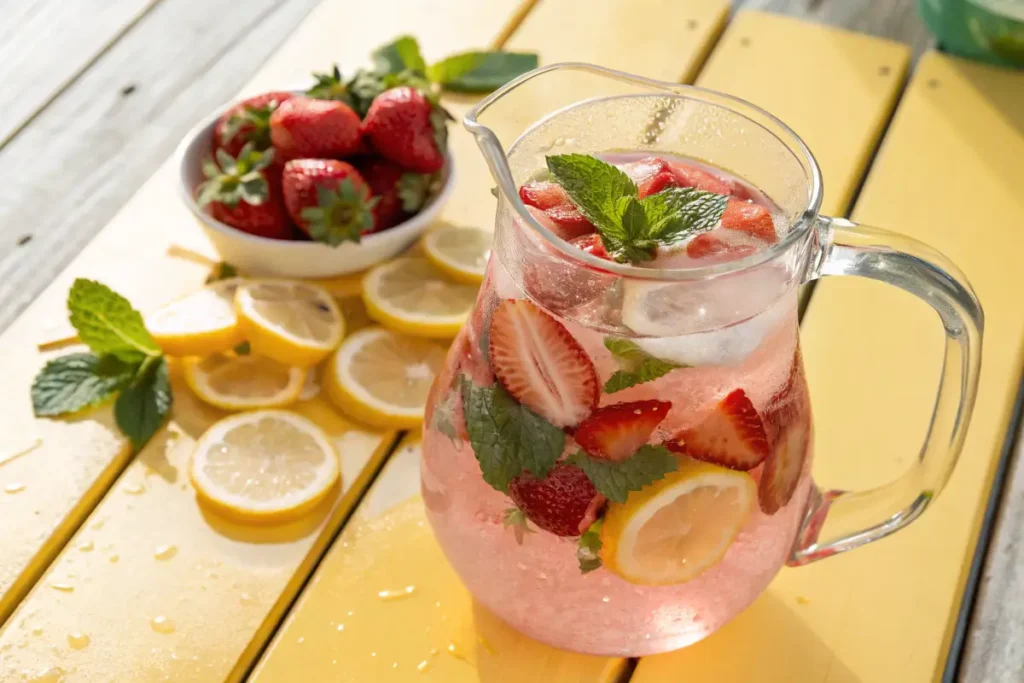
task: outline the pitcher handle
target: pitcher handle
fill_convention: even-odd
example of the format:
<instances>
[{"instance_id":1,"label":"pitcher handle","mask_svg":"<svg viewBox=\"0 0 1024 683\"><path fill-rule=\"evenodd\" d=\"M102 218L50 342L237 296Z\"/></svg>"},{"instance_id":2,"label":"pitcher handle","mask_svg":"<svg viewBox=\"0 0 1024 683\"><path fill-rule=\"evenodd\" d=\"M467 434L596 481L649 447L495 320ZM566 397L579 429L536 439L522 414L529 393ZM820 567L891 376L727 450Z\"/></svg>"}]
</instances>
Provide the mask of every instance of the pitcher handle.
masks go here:
<instances>
[{"instance_id":1,"label":"pitcher handle","mask_svg":"<svg viewBox=\"0 0 1024 683\"><path fill-rule=\"evenodd\" d=\"M977 391L984 320L982 308L964 274L950 261L935 250L907 236L837 218L820 217L818 223L816 250L812 256L805 282L825 276L854 275L889 283L920 298L937 312L945 330L946 342L939 388L925 440L913 465L901 477L880 487L862 491L830 490L818 493L809 506L788 565L802 565L875 541L903 528L919 516L947 483L963 445Z\"/></svg>"}]
</instances>

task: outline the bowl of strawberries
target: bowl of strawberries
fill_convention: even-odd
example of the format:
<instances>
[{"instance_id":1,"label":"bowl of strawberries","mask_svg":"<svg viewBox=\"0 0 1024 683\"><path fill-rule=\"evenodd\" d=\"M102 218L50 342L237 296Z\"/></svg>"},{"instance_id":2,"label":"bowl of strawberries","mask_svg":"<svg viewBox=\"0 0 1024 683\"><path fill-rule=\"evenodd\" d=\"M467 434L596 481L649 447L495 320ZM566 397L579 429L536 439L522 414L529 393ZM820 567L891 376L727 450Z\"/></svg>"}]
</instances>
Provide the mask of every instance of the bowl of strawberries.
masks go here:
<instances>
[{"instance_id":1,"label":"bowl of strawberries","mask_svg":"<svg viewBox=\"0 0 1024 683\"><path fill-rule=\"evenodd\" d=\"M214 112L183 140L178 151L182 197L224 261L250 275L301 278L327 277L361 271L394 256L413 243L439 213L453 186L454 174L447 144L447 124L453 119L440 104L441 91L485 93L536 67L536 55L498 51L474 51L453 55L428 66L414 37L404 35L372 52L373 64L344 78L336 65L329 73L314 74L315 82L306 91L278 90L254 95Z\"/></svg>"}]
</instances>

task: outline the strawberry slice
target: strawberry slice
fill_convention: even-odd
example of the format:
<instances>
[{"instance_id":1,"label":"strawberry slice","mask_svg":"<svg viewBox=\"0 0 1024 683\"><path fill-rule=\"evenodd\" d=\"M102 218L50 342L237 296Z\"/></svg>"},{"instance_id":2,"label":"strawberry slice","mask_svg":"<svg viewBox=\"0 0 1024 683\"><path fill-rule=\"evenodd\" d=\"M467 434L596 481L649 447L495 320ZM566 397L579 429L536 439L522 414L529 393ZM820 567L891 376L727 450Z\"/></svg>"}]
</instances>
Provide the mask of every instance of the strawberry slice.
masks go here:
<instances>
[{"instance_id":1,"label":"strawberry slice","mask_svg":"<svg viewBox=\"0 0 1024 683\"><path fill-rule=\"evenodd\" d=\"M575 429L573 436L578 445L596 458L620 462L629 458L642 446L647 443L654 431L667 415L672 406L670 402L654 400L639 401L613 404L597 409Z\"/></svg>"},{"instance_id":2,"label":"strawberry slice","mask_svg":"<svg viewBox=\"0 0 1024 683\"><path fill-rule=\"evenodd\" d=\"M580 468L563 462L556 465L543 480L526 472L512 480L509 487L510 496L520 511L532 522L542 529L558 536L579 536L592 524L604 499Z\"/></svg>"},{"instance_id":3,"label":"strawberry slice","mask_svg":"<svg viewBox=\"0 0 1024 683\"><path fill-rule=\"evenodd\" d=\"M608 253L600 236L596 233L590 234L575 238L569 242L583 251L599 258L611 261L612 260Z\"/></svg>"},{"instance_id":4,"label":"strawberry slice","mask_svg":"<svg viewBox=\"0 0 1024 683\"><path fill-rule=\"evenodd\" d=\"M743 389L736 389L719 402L714 411L697 426L678 433L666 446L670 450L684 454L695 459L746 472L756 467L768 457L770 449L764 425L760 416Z\"/></svg>"},{"instance_id":5,"label":"strawberry slice","mask_svg":"<svg viewBox=\"0 0 1024 683\"><path fill-rule=\"evenodd\" d=\"M639 198L642 199L670 187L680 187L681 183L672 166L664 159L652 156L637 161L624 164L620 167L637 185Z\"/></svg>"},{"instance_id":6,"label":"strawberry slice","mask_svg":"<svg viewBox=\"0 0 1024 683\"><path fill-rule=\"evenodd\" d=\"M721 219L721 226L726 229L740 231L771 244L778 241L772 218L768 209L761 205L730 198Z\"/></svg>"},{"instance_id":7,"label":"strawberry slice","mask_svg":"<svg viewBox=\"0 0 1024 683\"><path fill-rule=\"evenodd\" d=\"M489 353L492 367L499 380L512 397L558 427L571 427L577 425L593 411L599 400L599 384L594 366L584 350L563 325L531 301L524 299L507 299L500 302L492 315L489 334Z\"/></svg>"},{"instance_id":8,"label":"strawberry slice","mask_svg":"<svg viewBox=\"0 0 1024 683\"><path fill-rule=\"evenodd\" d=\"M519 190L520 198L527 206L531 206L542 211L556 227L552 230L561 238L568 241L572 239L595 231L593 224L578 210L562 187L555 182L526 182Z\"/></svg>"},{"instance_id":9,"label":"strawberry slice","mask_svg":"<svg viewBox=\"0 0 1024 683\"><path fill-rule=\"evenodd\" d=\"M790 502L795 492L804 468L804 464L809 450L810 434L809 420L799 420L788 425L777 435L771 453L766 462L758 487L759 504L763 512L772 516Z\"/></svg>"},{"instance_id":10,"label":"strawberry slice","mask_svg":"<svg viewBox=\"0 0 1024 683\"><path fill-rule=\"evenodd\" d=\"M787 379L782 388L775 392L769 400L764 415L765 428L770 440L774 443L776 436L792 423L800 419L808 419L804 416L810 413L809 395L807 390L799 347L796 348Z\"/></svg>"},{"instance_id":11,"label":"strawberry slice","mask_svg":"<svg viewBox=\"0 0 1024 683\"><path fill-rule=\"evenodd\" d=\"M695 236L686 246L686 252L689 257L695 259L715 257L720 257L724 260L735 260L755 253L756 249L753 245L733 243L715 230Z\"/></svg>"},{"instance_id":12,"label":"strawberry slice","mask_svg":"<svg viewBox=\"0 0 1024 683\"><path fill-rule=\"evenodd\" d=\"M729 184L711 173L695 166L677 163L672 166L679 187L691 187L723 195L729 195L732 189Z\"/></svg>"}]
</instances>

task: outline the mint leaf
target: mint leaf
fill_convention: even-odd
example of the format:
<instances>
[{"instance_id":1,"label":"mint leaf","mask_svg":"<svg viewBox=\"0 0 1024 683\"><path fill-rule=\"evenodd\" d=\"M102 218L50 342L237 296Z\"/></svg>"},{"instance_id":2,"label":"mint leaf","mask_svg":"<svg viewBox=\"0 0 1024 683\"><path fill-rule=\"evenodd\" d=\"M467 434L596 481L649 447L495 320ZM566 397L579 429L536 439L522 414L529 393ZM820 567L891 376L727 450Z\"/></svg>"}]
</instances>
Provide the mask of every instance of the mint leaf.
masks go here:
<instances>
[{"instance_id":1,"label":"mint leaf","mask_svg":"<svg viewBox=\"0 0 1024 683\"><path fill-rule=\"evenodd\" d=\"M401 175L398 182L397 195L401 202L403 211L409 213L415 213L426 203L439 179L438 174L425 174L406 172Z\"/></svg>"},{"instance_id":2,"label":"mint leaf","mask_svg":"<svg viewBox=\"0 0 1024 683\"><path fill-rule=\"evenodd\" d=\"M437 404L433 411L431 427L443 434L453 441L458 441L458 434L454 422L454 402L457 396L457 391L451 390L445 397L441 403Z\"/></svg>"},{"instance_id":3,"label":"mint leaf","mask_svg":"<svg viewBox=\"0 0 1024 683\"><path fill-rule=\"evenodd\" d=\"M678 465L676 457L663 446L644 445L631 457L621 462L593 459L581 450L571 457L571 461L582 469L598 491L612 502L625 503L630 491L637 491L676 470Z\"/></svg>"},{"instance_id":4,"label":"mint leaf","mask_svg":"<svg viewBox=\"0 0 1024 683\"><path fill-rule=\"evenodd\" d=\"M81 340L96 354L111 354L128 363L137 363L147 357L160 357L161 351L144 326L142 317L126 299L99 282L78 278L74 283L68 295L68 306L71 324L75 327Z\"/></svg>"},{"instance_id":5,"label":"mint leaf","mask_svg":"<svg viewBox=\"0 0 1024 683\"><path fill-rule=\"evenodd\" d=\"M100 357L92 353L74 353L57 358L48 362L32 381L31 394L34 413L37 417L64 415L98 405L108 400L130 380L137 368L112 356Z\"/></svg>"},{"instance_id":6,"label":"mint leaf","mask_svg":"<svg viewBox=\"0 0 1024 683\"><path fill-rule=\"evenodd\" d=\"M616 261L632 263L640 262L652 259L658 243L649 237L649 227L647 217L641 202L632 196L619 201L618 204L621 208L621 230L601 233L602 241L607 251Z\"/></svg>"},{"instance_id":7,"label":"mint leaf","mask_svg":"<svg viewBox=\"0 0 1024 683\"><path fill-rule=\"evenodd\" d=\"M234 278L239 276L238 269L231 264L226 262L218 262L211 271L206 280L206 284L223 280Z\"/></svg>"},{"instance_id":8,"label":"mint leaf","mask_svg":"<svg viewBox=\"0 0 1024 683\"><path fill-rule=\"evenodd\" d=\"M485 481L499 491L507 492L511 480L526 470L538 478L545 478L564 450L565 433L513 399L499 383L489 387L477 386L463 376L461 388L466 425L471 446L478 461Z\"/></svg>"},{"instance_id":9,"label":"mint leaf","mask_svg":"<svg viewBox=\"0 0 1024 683\"><path fill-rule=\"evenodd\" d=\"M166 359L162 357L145 359L131 383L122 390L115 403L114 414L118 427L130 440L135 450L141 450L157 430L161 427L171 408L172 398Z\"/></svg>"},{"instance_id":10,"label":"mint leaf","mask_svg":"<svg viewBox=\"0 0 1024 683\"><path fill-rule=\"evenodd\" d=\"M426 68L426 74L429 79L440 84L445 90L472 93L488 93L538 66L537 54L530 53L516 53L500 51L474 51L451 56Z\"/></svg>"},{"instance_id":11,"label":"mint leaf","mask_svg":"<svg viewBox=\"0 0 1024 683\"><path fill-rule=\"evenodd\" d=\"M397 74L406 70L421 72L426 71L426 64L422 56L417 40L410 35L401 36L391 43L380 47L373 52L372 56L376 70L385 74Z\"/></svg>"},{"instance_id":12,"label":"mint leaf","mask_svg":"<svg viewBox=\"0 0 1024 683\"><path fill-rule=\"evenodd\" d=\"M615 356L619 359L621 368L613 374L605 384L604 392L610 394L629 388L636 385L657 379L675 369L690 367L686 365L663 360L650 355L635 343L626 339L611 337L605 337L604 346Z\"/></svg>"},{"instance_id":13,"label":"mint leaf","mask_svg":"<svg viewBox=\"0 0 1024 683\"><path fill-rule=\"evenodd\" d=\"M727 196L694 188L668 188L658 193L648 196L641 200L649 225L649 236L660 244L669 245L679 242L695 234L713 229L718 224L727 205L728 200Z\"/></svg>"},{"instance_id":14,"label":"mint leaf","mask_svg":"<svg viewBox=\"0 0 1024 683\"><path fill-rule=\"evenodd\" d=\"M600 537L600 533L603 523L603 519L598 519L589 527L585 533L580 536L576 555L579 563L580 572L584 574L588 573L601 567L602 563L600 556L602 545Z\"/></svg>"},{"instance_id":15,"label":"mint leaf","mask_svg":"<svg viewBox=\"0 0 1024 683\"><path fill-rule=\"evenodd\" d=\"M577 207L598 229L604 238L606 231L612 234L617 241L622 241L626 238L622 225L622 218L626 207L619 200L629 197L636 198L639 193L635 184L621 169L588 155L576 154L546 156L546 164L553 180L562 186Z\"/></svg>"}]
</instances>

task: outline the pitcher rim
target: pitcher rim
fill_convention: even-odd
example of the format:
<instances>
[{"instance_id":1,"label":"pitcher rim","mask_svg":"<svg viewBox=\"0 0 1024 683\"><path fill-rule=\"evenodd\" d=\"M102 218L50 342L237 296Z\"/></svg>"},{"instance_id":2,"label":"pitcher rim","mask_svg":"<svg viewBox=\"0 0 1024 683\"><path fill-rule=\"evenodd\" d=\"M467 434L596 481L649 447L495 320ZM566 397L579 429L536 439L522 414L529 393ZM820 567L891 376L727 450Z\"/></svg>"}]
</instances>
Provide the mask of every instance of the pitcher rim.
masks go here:
<instances>
[{"instance_id":1,"label":"pitcher rim","mask_svg":"<svg viewBox=\"0 0 1024 683\"><path fill-rule=\"evenodd\" d=\"M774 259L805 238L818 217L823 191L821 172L816 159L802 138L789 126L770 112L744 99L715 90L699 86L662 81L584 62L559 62L537 68L518 77L486 96L463 116L463 125L475 138L492 172L501 194L505 196L520 219L566 257L623 277L647 280L699 280L751 269ZM594 73L618 80L663 90L670 97L698 99L712 106L725 107L765 130L795 155L798 149L804 168L809 169L807 202L801 214L782 240L743 258L718 264L676 268L647 268L606 260L576 248L540 223L532 216L520 198L508 164L505 149L493 130L478 121L479 115L518 86L541 75L558 70L574 70ZM509 145L510 152L530 132L547 121L585 103L614 98L635 97L639 95L615 95L585 99L571 103L546 115L532 124ZM774 131L746 114L745 109L763 117L790 138L791 146Z\"/></svg>"}]
</instances>

